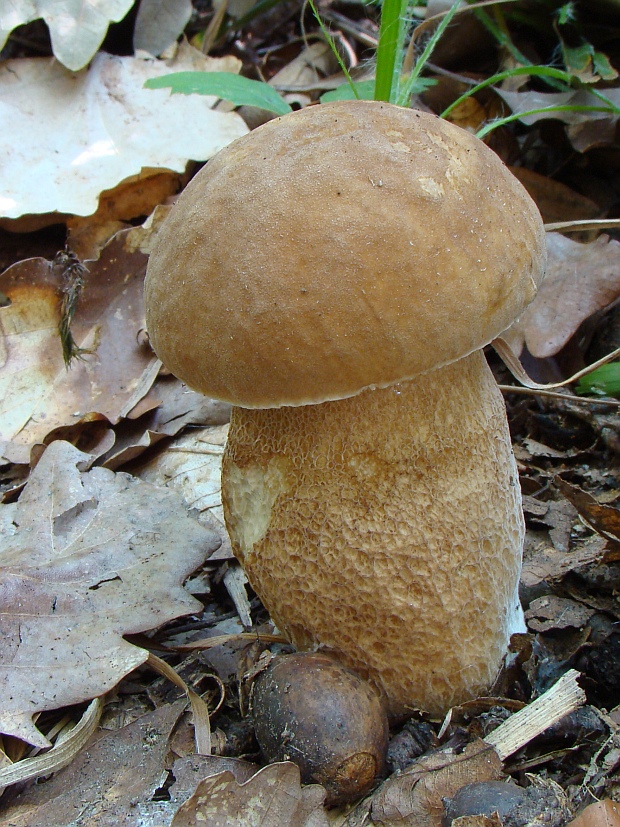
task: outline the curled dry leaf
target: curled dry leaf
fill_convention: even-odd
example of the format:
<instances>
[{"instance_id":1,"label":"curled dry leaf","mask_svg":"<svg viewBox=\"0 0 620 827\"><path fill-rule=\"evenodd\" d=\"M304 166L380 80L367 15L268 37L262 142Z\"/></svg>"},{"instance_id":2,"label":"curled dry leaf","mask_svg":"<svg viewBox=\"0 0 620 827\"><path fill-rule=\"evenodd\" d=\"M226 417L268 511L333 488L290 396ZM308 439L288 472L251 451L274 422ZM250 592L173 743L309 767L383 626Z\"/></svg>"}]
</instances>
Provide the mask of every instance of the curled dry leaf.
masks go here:
<instances>
[{"instance_id":1,"label":"curled dry leaf","mask_svg":"<svg viewBox=\"0 0 620 827\"><path fill-rule=\"evenodd\" d=\"M12 124L0 137L0 163L3 175L0 215L13 219L26 214L59 212L87 216L97 210L99 194L145 168L169 169L182 173L188 160L207 160L230 142L249 131L238 113L212 110L217 98L194 95L170 95L168 90L148 90L143 87L147 79L178 71L239 71L241 63L235 58L208 58L187 44L182 44L174 60L166 62L150 58L118 57L99 52L87 70L74 75L58 63L43 58L8 60L0 68L0 121Z\"/></svg>"},{"instance_id":2,"label":"curled dry leaf","mask_svg":"<svg viewBox=\"0 0 620 827\"><path fill-rule=\"evenodd\" d=\"M31 720L37 712L57 708L98 696L113 687L123 676L146 660L149 653L124 641L122 635L148 630L186 613L200 611L201 605L182 588L182 581L219 546L219 538L189 517L176 494L104 468L87 469L89 457L67 443L58 441L47 448L17 503L0 506L0 622L3 634L0 643L0 731L42 747L49 743Z\"/></svg>"},{"instance_id":3,"label":"curled dry leaf","mask_svg":"<svg viewBox=\"0 0 620 827\"><path fill-rule=\"evenodd\" d=\"M591 243L585 244L576 242L558 233L547 233L548 262L546 275L533 302L525 310L518 321L502 334L515 353L520 354L525 344L533 357L544 358L557 354L568 341L583 321L615 300L620 294L620 242L601 236Z\"/></svg>"},{"instance_id":4,"label":"curled dry leaf","mask_svg":"<svg viewBox=\"0 0 620 827\"><path fill-rule=\"evenodd\" d=\"M610 505L602 505L591 495L578 487L567 482L557 475L553 480L565 498L569 500L586 522L600 535L615 542L620 542L620 510Z\"/></svg>"},{"instance_id":5,"label":"curled dry leaf","mask_svg":"<svg viewBox=\"0 0 620 827\"><path fill-rule=\"evenodd\" d=\"M382 827L441 827L441 818L444 810L443 799L452 797L463 785L477 781L499 780L502 776L502 763L496 751L487 744L477 741L468 745L464 751L458 754L449 749L423 756L402 773L389 779L374 796L371 813L373 822Z\"/></svg>"},{"instance_id":6,"label":"curled dry leaf","mask_svg":"<svg viewBox=\"0 0 620 827\"><path fill-rule=\"evenodd\" d=\"M239 784L229 770L207 778L200 783L191 798L182 805L172 822L171 827L200 827L205 824L211 827L227 827L233 823L237 827L327 827L328 821L323 806L325 792L319 784L301 787L299 768L294 764L287 761L266 766L243 784Z\"/></svg>"},{"instance_id":7,"label":"curled dry leaf","mask_svg":"<svg viewBox=\"0 0 620 827\"><path fill-rule=\"evenodd\" d=\"M147 395L116 430L116 442L102 463L113 470L138 456L164 438L176 435L188 425L201 426L223 426L230 420L230 406L226 403L210 399L189 389L172 375L164 376L160 375ZM224 432L221 439L214 432L210 441L207 430L203 436L192 432L189 442L196 445L195 453L200 454L200 443L202 442L202 452L207 460L212 456L221 455L226 436ZM180 454L193 454L183 435L178 439L183 440L182 444L175 442L173 457L156 456L153 461L169 461L177 465L181 458ZM184 475L183 480L186 484L186 501L194 503L197 498L198 488L204 487L204 479L199 472L191 482ZM213 474L219 474L219 463ZM168 481L162 473L162 484ZM214 477L219 491L219 478ZM159 484L159 480L150 480Z\"/></svg>"},{"instance_id":8,"label":"curled dry leaf","mask_svg":"<svg viewBox=\"0 0 620 827\"><path fill-rule=\"evenodd\" d=\"M0 275L0 290L10 299L10 305L0 308L0 447L11 461L24 461L19 450L41 441L54 429L90 419L93 414L103 415L113 425L146 394L157 374L158 364L150 348L139 344L137 336L144 323L142 285L147 256L139 250L126 248L125 243L129 230L116 235L96 262L88 262L71 329L75 341L85 352L66 369L58 330L62 292L67 285L60 268L43 259L29 259L16 264Z\"/></svg>"},{"instance_id":9,"label":"curled dry leaf","mask_svg":"<svg viewBox=\"0 0 620 827\"><path fill-rule=\"evenodd\" d=\"M70 248L82 261L98 259L101 251L117 232L131 227L131 221L148 215L144 223L131 228L126 238L128 251L135 245L148 254L149 239L155 235L161 222L161 217L169 208L163 203L176 195L186 183L186 176L166 170L147 170L124 180L116 186L100 193L98 210L89 216L70 216L66 220ZM44 219L38 216L28 216L13 222L7 222L9 230L13 227ZM133 240L129 241L130 234Z\"/></svg>"}]
</instances>

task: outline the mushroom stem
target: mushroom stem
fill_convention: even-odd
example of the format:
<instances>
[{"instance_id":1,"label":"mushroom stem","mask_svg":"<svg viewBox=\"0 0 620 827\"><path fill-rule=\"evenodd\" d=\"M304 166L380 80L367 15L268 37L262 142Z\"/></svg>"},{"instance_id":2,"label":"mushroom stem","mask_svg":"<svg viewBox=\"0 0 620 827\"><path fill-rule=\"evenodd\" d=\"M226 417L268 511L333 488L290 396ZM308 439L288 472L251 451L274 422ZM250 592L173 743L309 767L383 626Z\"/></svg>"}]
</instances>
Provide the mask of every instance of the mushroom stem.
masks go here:
<instances>
[{"instance_id":1,"label":"mushroom stem","mask_svg":"<svg viewBox=\"0 0 620 827\"><path fill-rule=\"evenodd\" d=\"M386 700L391 714L400 714L415 707L438 713L487 689L496 676L512 632L524 628L517 594L524 531L519 484L502 398L481 350L462 359L386 389L368 390L345 400L313 405L254 410L234 408L221 477L225 515L234 550L272 618L299 650L331 650L342 662L370 680Z\"/></svg>"}]
</instances>

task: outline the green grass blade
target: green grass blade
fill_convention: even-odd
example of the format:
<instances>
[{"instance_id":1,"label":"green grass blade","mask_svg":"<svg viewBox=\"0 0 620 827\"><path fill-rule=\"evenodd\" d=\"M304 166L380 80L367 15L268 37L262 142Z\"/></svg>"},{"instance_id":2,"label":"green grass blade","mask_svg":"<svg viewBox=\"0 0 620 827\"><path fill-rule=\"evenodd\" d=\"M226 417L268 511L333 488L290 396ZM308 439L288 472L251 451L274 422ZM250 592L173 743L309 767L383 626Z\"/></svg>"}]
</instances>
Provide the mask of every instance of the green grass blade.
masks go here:
<instances>
[{"instance_id":1,"label":"green grass blade","mask_svg":"<svg viewBox=\"0 0 620 827\"><path fill-rule=\"evenodd\" d=\"M263 82L250 79L233 73L223 72L190 72L175 73L147 80L143 86L150 89L170 88L172 93L185 94L198 94L217 97L232 102L235 106L246 105L258 107L282 115L290 113L292 109L274 88Z\"/></svg>"},{"instance_id":2,"label":"green grass blade","mask_svg":"<svg viewBox=\"0 0 620 827\"><path fill-rule=\"evenodd\" d=\"M352 93L352 99L358 99L359 96L356 90L355 85L347 68L337 48L333 38L324 23L313 0L307 0L326 40L337 61L340 68L344 75Z\"/></svg>"},{"instance_id":3,"label":"green grass blade","mask_svg":"<svg viewBox=\"0 0 620 827\"><path fill-rule=\"evenodd\" d=\"M441 37L457 12L460 5L460 0L457 0L440 22L437 28L428 42L410 74L406 79L399 91L396 102L402 106L409 106L411 96L419 77Z\"/></svg>"},{"instance_id":4,"label":"green grass blade","mask_svg":"<svg viewBox=\"0 0 620 827\"><path fill-rule=\"evenodd\" d=\"M474 14L482 25L490 32L500 45L508 51L517 62L528 65L530 62L526 56L516 47L510 38L493 19L487 12L482 9L474 9Z\"/></svg>"},{"instance_id":5,"label":"green grass blade","mask_svg":"<svg viewBox=\"0 0 620 827\"><path fill-rule=\"evenodd\" d=\"M620 363L609 363L598 368L580 379L575 388L577 394L584 395L589 395L620 396Z\"/></svg>"},{"instance_id":6,"label":"green grass blade","mask_svg":"<svg viewBox=\"0 0 620 827\"><path fill-rule=\"evenodd\" d=\"M603 112L618 115L620 112L617 107L601 106L573 105L559 105L555 106L544 107L513 114L509 116L492 121L479 130L475 135L481 140L492 131L497 128L527 116L557 112L565 111L570 112Z\"/></svg>"},{"instance_id":7,"label":"green grass blade","mask_svg":"<svg viewBox=\"0 0 620 827\"><path fill-rule=\"evenodd\" d=\"M399 37L401 30L401 21L406 7L404 0L383 0L377 55L376 70L375 99L379 101L394 102L395 94L395 72L398 56L402 48L401 38Z\"/></svg>"},{"instance_id":8,"label":"green grass blade","mask_svg":"<svg viewBox=\"0 0 620 827\"><path fill-rule=\"evenodd\" d=\"M549 77L560 80L568 85L573 80L572 75L565 71L544 66L529 66L518 67L498 73L477 84L470 89L458 98L441 113L440 117L444 118L462 102L484 88L512 77L523 75L530 75L540 77Z\"/></svg>"}]
</instances>

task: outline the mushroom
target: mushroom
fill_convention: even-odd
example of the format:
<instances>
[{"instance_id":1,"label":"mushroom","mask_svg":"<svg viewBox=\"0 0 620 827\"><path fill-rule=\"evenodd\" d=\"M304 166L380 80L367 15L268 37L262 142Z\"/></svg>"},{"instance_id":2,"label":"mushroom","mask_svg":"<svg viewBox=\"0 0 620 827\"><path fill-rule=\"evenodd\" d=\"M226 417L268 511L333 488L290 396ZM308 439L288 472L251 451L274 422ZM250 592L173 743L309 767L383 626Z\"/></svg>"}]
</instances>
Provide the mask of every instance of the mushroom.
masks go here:
<instances>
[{"instance_id":1,"label":"mushroom","mask_svg":"<svg viewBox=\"0 0 620 827\"><path fill-rule=\"evenodd\" d=\"M508 327L534 297L546 259L544 229L536 205L491 149L467 132L430 114L380 102L344 101L311 107L269 122L225 148L190 182L164 223L148 267L146 287L147 324L153 346L165 365L192 388L234 405L222 472L222 498L233 550L277 626L299 650L324 650L371 682L395 716L418 706L436 714L487 689L497 674L512 632L524 628L517 592L524 531L519 484L503 401L481 349Z\"/></svg>"}]
</instances>

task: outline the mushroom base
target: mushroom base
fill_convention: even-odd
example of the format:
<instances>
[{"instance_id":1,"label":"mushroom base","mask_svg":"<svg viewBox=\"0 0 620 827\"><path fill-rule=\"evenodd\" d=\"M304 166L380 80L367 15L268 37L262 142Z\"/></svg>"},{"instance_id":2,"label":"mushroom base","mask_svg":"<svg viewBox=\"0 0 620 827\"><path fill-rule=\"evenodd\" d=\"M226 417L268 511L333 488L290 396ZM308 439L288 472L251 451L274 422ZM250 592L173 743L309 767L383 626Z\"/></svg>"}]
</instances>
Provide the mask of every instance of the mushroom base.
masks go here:
<instances>
[{"instance_id":1,"label":"mushroom base","mask_svg":"<svg viewBox=\"0 0 620 827\"><path fill-rule=\"evenodd\" d=\"M399 715L417 707L437 714L488 689L496 676L512 632L524 629L517 592L524 532L518 475L512 451L502 396L480 350L462 360L387 389L367 390L349 399L309 406L261 410L234 408L223 465L222 488L226 520L234 551L278 628L301 650L326 650L370 681L386 700L390 714Z\"/></svg>"}]
</instances>

